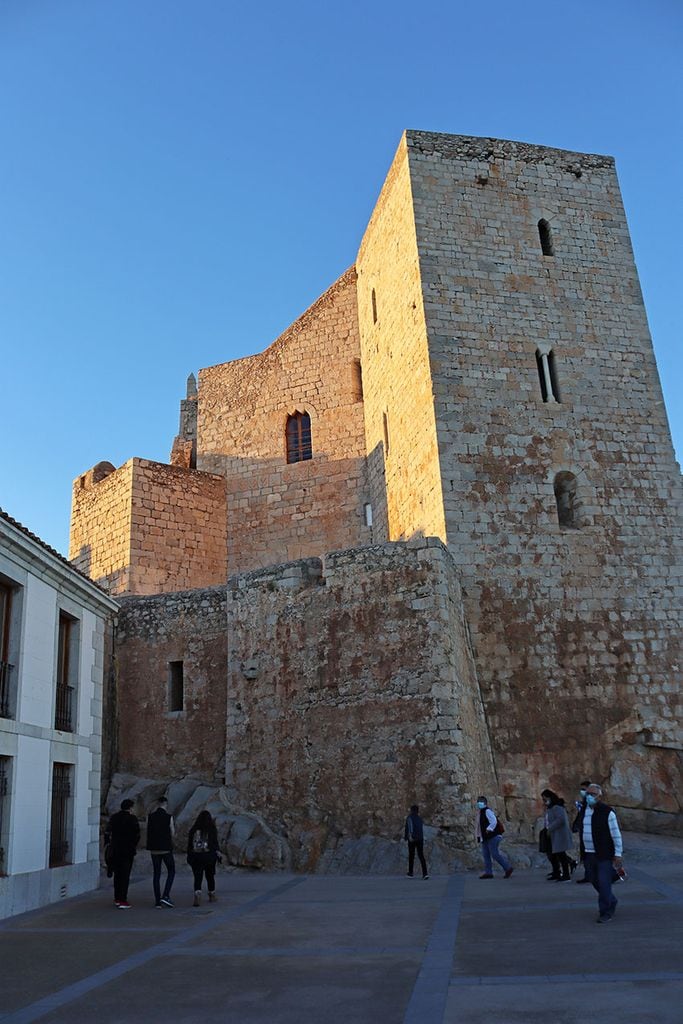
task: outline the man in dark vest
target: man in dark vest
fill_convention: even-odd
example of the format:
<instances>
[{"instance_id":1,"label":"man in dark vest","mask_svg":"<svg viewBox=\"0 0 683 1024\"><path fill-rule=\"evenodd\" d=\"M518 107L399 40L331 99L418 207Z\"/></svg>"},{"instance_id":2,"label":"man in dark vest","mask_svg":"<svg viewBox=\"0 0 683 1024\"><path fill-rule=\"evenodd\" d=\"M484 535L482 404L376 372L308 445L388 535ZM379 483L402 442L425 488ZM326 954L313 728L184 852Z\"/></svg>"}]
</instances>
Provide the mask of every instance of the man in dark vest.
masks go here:
<instances>
[{"instance_id":1,"label":"man in dark vest","mask_svg":"<svg viewBox=\"0 0 683 1024\"><path fill-rule=\"evenodd\" d=\"M138 819L131 813L134 803L132 799L124 799L120 806L120 811L111 816L105 835L105 841L110 847L110 861L114 878L114 905L119 909L129 909L128 890L130 875L140 835Z\"/></svg>"},{"instance_id":2,"label":"man in dark vest","mask_svg":"<svg viewBox=\"0 0 683 1024\"><path fill-rule=\"evenodd\" d=\"M596 784L590 784L586 791L586 802L581 829L584 851L584 863L589 880L598 893L599 915L596 922L602 924L610 922L613 918L617 907L617 900L612 891L612 882L615 869L621 868L623 847L621 834L614 810L602 800L602 788Z\"/></svg>"},{"instance_id":3,"label":"man in dark vest","mask_svg":"<svg viewBox=\"0 0 683 1024\"><path fill-rule=\"evenodd\" d=\"M151 855L153 870L153 887L156 907L174 907L170 895L175 875L175 865L173 853L174 822L172 817L167 810L167 799L163 796L158 799L155 809L147 816L147 839L146 846ZM166 878L163 895L161 894L160 881L162 862L166 868Z\"/></svg>"}]
</instances>

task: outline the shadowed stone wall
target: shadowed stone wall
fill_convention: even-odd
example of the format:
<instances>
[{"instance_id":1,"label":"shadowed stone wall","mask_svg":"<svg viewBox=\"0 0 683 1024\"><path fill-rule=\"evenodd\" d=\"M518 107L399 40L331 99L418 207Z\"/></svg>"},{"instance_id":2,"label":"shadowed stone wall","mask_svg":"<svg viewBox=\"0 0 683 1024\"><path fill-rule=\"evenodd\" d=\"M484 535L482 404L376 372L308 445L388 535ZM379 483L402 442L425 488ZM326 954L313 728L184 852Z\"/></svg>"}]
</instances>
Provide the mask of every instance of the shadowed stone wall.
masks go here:
<instances>
[{"instance_id":1,"label":"shadowed stone wall","mask_svg":"<svg viewBox=\"0 0 683 1024\"><path fill-rule=\"evenodd\" d=\"M472 799L493 788L493 770L477 684L463 620L459 589L452 559L439 540L432 538L345 551L230 578L228 585L229 640L226 787L244 808L264 809L272 828L290 837L294 859L301 867L313 862L332 838L368 834L392 836L411 802L418 801L428 821L470 843ZM300 850L292 840L303 833Z\"/></svg>"}]
</instances>

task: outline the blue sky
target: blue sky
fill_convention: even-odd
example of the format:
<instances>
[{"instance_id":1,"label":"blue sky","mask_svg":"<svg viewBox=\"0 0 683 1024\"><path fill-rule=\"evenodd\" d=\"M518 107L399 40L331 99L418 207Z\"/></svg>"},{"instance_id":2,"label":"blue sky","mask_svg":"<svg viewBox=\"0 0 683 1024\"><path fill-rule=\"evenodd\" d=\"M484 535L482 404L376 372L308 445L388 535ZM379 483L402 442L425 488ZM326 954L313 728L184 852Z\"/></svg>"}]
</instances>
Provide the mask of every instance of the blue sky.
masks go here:
<instances>
[{"instance_id":1,"label":"blue sky","mask_svg":"<svg viewBox=\"0 0 683 1024\"><path fill-rule=\"evenodd\" d=\"M4 440L0 456L0 506L66 553L72 479L103 458L119 465L133 455L167 462L188 372L263 349L350 265L402 131L405 127L512 139L615 156L676 447L683 454L682 363L679 341L683 219L680 185L683 6L678 0L579 0L571 5L535 0L464 2L256 2L250 6L200 0L0 0L0 335Z\"/></svg>"}]
</instances>

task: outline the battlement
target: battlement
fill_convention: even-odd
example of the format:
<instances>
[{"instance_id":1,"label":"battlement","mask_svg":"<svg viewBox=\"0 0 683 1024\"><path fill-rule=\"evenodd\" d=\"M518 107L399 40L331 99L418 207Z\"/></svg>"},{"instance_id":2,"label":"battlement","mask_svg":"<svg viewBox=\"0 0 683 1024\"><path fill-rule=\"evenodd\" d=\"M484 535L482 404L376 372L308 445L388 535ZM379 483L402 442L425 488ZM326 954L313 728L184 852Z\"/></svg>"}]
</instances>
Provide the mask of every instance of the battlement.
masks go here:
<instances>
[{"instance_id":1,"label":"battlement","mask_svg":"<svg viewBox=\"0 0 683 1024\"><path fill-rule=\"evenodd\" d=\"M521 142L485 137L477 137L428 132L416 130L405 130L405 141L410 152L430 155L436 153L445 157L477 161L516 160L528 163L539 163L553 165L573 173L583 169L613 168L615 162L612 156L571 151Z\"/></svg>"}]
</instances>

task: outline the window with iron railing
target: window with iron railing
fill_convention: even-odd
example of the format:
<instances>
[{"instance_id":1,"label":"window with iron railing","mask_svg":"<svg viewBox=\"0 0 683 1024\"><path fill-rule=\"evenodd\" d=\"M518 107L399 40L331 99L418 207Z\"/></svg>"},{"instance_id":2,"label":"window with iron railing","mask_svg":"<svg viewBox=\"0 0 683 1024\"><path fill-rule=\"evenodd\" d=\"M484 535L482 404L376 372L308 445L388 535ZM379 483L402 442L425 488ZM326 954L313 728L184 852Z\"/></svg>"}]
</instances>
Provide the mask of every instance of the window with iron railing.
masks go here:
<instances>
[{"instance_id":1,"label":"window with iron railing","mask_svg":"<svg viewBox=\"0 0 683 1024\"><path fill-rule=\"evenodd\" d=\"M56 683L55 729L70 732L75 730L75 695L78 672L78 644L79 622L61 610L59 617Z\"/></svg>"},{"instance_id":2,"label":"window with iron railing","mask_svg":"<svg viewBox=\"0 0 683 1024\"><path fill-rule=\"evenodd\" d=\"M10 764L11 759L0 755L0 876L7 874L8 869L7 860L9 821Z\"/></svg>"},{"instance_id":3,"label":"window with iron railing","mask_svg":"<svg viewBox=\"0 0 683 1024\"><path fill-rule=\"evenodd\" d=\"M49 863L49 867L55 867L71 863L70 854L71 806L72 798L72 765L55 762L53 766Z\"/></svg>"},{"instance_id":4,"label":"window with iron railing","mask_svg":"<svg viewBox=\"0 0 683 1024\"><path fill-rule=\"evenodd\" d=\"M10 662L11 655L10 640L13 598L13 588L0 581L0 718L14 718L13 665Z\"/></svg>"}]
</instances>

